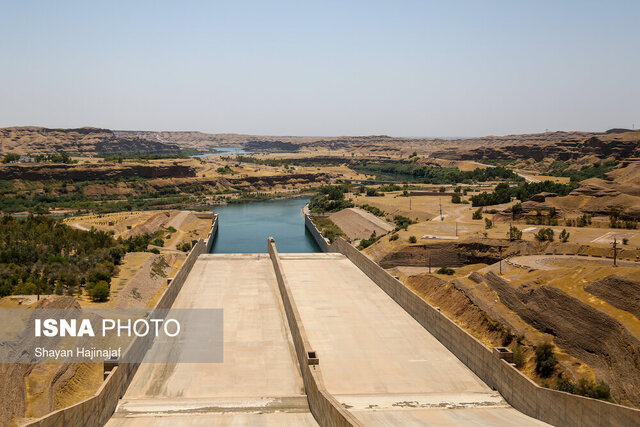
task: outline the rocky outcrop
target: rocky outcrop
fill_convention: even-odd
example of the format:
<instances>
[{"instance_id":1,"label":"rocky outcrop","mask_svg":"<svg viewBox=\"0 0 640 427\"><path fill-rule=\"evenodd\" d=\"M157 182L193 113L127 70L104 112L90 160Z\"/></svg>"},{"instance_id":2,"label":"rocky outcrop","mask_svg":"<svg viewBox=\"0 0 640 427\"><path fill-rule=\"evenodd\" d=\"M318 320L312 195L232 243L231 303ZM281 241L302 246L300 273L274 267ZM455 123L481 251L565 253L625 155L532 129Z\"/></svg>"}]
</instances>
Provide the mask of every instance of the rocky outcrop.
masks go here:
<instances>
[{"instance_id":1,"label":"rocky outcrop","mask_svg":"<svg viewBox=\"0 0 640 427\"><path fill-rule=\"evenodd\" d=\"M430 263L432 267L459 267L470 264L484 263L489 264L495 263L507 256L516 255L525 255L536 253L535 242L520 241L508 242L496 239L471 239L466 241L454 242L431 242L419 245L408 245L384 255L375 261L381 266L386 269L401 266L427 267Z\"/></svg>"},{"instance_id":2,"label":"rocky outcrop","mask_svg":"<svg viewBox=\"0 0 640 427\"><path fill-rule=\"evenodd\" d=\"M112 130L86 127L74 129L54 129L39 127L12 127L0 129L0 154L5 154L9 152L14 152L20 154L46 154L61 153L91 155L128 154L172 154L180 152L180 147L175 144L151 140L135 136L117 135Z\"/></svg>"},{"instance_id":3,"label":"rocky outcrop","mask_svg":"<svg viewBox=\"0 0 640 427\"><path fill-rule=\"evenodd\" d=\"M618 308L630 312L640 319L640 281L636 281L615 275L611 275L594 282L586 286L584 290Z\"/></svg>"},{"instance_id":4,"label":"rocky outcrop","mask_svg":"<svg viewBox=\"0 0 640 427\"><path fill-rule=\"evenodd\" d=\"M85 181L94 180L107 180L123 178L167 178L171 177L175 178L194 177L197 173L192 167L183 165L156 165L152 166L146 165L95 165L91 166L58 164L11 164L0 166L0 180L8 180L17 179L34 181L35 180Z\"/></svg>"},{"instance_id":5,"label":"rocky outcrop","mask_svg":"<svg viewBox=\"0 0 640 427\"><path fill-rule=\"evenodd\" d=\"M525 284L517 288L493 272L485 274L486 283L498 294L502 303L511 310L515 312L525 321L540 331L554 336L557 343L570 354L584 361L593 368L598 377L608 382L616 394L624 396L625 404L640 405L640 390L634 385L640 383L640 341L633 335L618 321L604 313L552 286L538 286Z\"/></svg>"},{"instance_id":6,"label":"rocky outcrop","mask_svg":"<svg viewBox=\"0 0 640 427\"><path fill-rule=\"evenodd\" d=\"M594 156L600 159L612 158L616 160L622 160L640 155L640 131L631 131L626 133L594 134L583 134L579 133L571 134L560 133L552 134L524 135L491 139L483 138L468 140L468 144L484 144L476 148L468 149L463 146L459 148L451 148L433 153L431 157L459 160L476 160L480 159L497 160L507 160L516 159L523 160L532 159L538 162L548 158L561 161L575 160L588 156Z\"/></svg>"}]
</instances>

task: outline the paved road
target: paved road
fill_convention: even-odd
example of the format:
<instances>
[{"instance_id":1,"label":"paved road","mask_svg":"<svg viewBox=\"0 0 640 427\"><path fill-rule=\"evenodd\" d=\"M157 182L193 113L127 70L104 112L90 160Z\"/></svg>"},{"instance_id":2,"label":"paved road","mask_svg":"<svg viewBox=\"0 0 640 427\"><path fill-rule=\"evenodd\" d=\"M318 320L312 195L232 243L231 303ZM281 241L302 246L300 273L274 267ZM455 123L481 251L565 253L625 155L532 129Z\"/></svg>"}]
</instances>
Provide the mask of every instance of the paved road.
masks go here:
<instances>
[{"instance_id":1,"label":"paved road","mask_svg":"<svg viewBox=\"0 0 640 427\"><path fill-rule=\"evenodd\" d=\"M543 425L538 421L526 416L510 407L497 392L493 391L353 264L340 254L281 254L283 265L311 345L318 353L325 383L329 391L357 417L367 425L422 425L426 424L449 425Z\"/></svg>"},{"instance_id":2,"label":"paved road","mask_svg":"<svg viewBox=\"0 0 640 427\"><path fill-rule=\"evenodd\" d=\"M608 258L588 257L569 255L532 255L528 256L519 256L508 258L508 264L539 270L553 270L559 268L556 262L565 261L577 261L582 263L586 262L613 266L613 259ZM631 261L620 260L616 261L618 266L633 267L640 267L640 263Z\"/></svg>"}]
</instances>

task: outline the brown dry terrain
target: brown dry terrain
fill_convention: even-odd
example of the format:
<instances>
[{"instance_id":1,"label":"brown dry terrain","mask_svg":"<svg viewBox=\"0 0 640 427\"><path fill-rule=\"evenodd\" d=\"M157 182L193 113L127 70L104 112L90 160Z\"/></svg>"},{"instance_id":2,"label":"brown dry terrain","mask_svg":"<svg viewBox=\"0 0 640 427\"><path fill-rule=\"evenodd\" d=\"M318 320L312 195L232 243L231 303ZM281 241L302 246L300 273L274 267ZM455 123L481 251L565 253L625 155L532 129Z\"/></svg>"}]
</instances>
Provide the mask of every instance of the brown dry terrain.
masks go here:
<instances>
[{"instance_id":1,"label":"brown dry terrain","mask_svg":"<svg viewBox=\"0 0 640 427\"><path fill-rule=\"evenodd\" d=\"M388 221L395 215L409 216L418 221L404 230L388 234L364 250L376 262L489 346L505 345L523 352L524 362L520 369L540 384L555 387L559 378L576 383L583 378L592 381L605 381L611 388L612 399L622 404L640 407L640 395L636 386L640 381L640 304L636 295L639 289L640 269L640 231L608 228L608 217L594 217L591 225L584 227L551 226L557 238L552 242L540 242L533 235L544 226L524 224L525 218L514 220L499 212L511 205L489 207L498 209L497 214L483 213L483 217L495 220L493 226L487 230L484 220L472 220L473 208L468 205L451 203L450 195L441 195L433 188L413 193L438 194L401 197L399 192L390 192L378 197L351 196L356 205L368 204L383 210ZM555 345L558 364L551 378L541 378L535 371L535 347L548 341ZM510 225L515 225L523 231L522 239L511 241L506 239ZM435 274L437 269L444 266L456 268L454 275ZM617 254L620 267L613 267L613 238L618 242ZM557 237L564 228L571 233L567 242L558 241ZM514 261L502 262L502 276L499 261L506 258ZM409 243L409 236L416 236L416 243ZM628 179L628 186L633 187L634 179ZM619 185L619 180L611 179L612 185Z\"/></svg>"},{"instance_id":2,"label":"brown dry terrain","mask_svg":"<svg viewBox=\"0 0 640 427\"><path fill-rule=\"evenodd\" d=\"M348 208L332 214L329 217L351 240L359 240L369 238L374 231L378 235L382 235L387 233L395 228L392 224L368 212L358 208Z\"/></svg>"},{"instance_id":3,"label":"brown dry terrain","mask_svg":"<svg viewBox=\"0 0 640 427\"><path fill-rule=\"evenodd\" d=\"M132 252L126 254L119 268L119 272L111 281L111 295L106 303L93 302L84 294L71 297L44 296L37 302L35 296L13 296L0 298L0 308L29 308L33 307L52 308L79 307L108 308L148 308L153 307L166 287L167 278L173 276L182 264L186 256L184 252L176 250L176 245L207 236L211 226L212 215L187 211L143 211L73 217L65 219L66 223L76 228L86 230L95 228L114 232L115 237L125 237L141 233L153 233L164 229L172 237L166 239L159 255L148 252ZM4 396L0 403L0 425L7 425L12 418L17 425L21 419L41 417L47 413L76 403L93 395L103 381L103 369L101 364L77 364L54 363L24 364L0 364L0 396ZM167 231L171 226L174 232Z\"/></svg>"},{"instance_id":4,"label":"brown dry terrain","mask_svg":"<svg viewBox=\"0 0 640 427\"><path fill-rule=\"evenodd\" d=\"M155 154L176 153L180 151L179 146L137 137L119 136L110 130L86 127L75 129L53 129L38 127L12 127L0 129L0 155L12 152L24 155L28 154L75 153L87 155L125 153L151 153Z\"/></svg>"}]
</instances>

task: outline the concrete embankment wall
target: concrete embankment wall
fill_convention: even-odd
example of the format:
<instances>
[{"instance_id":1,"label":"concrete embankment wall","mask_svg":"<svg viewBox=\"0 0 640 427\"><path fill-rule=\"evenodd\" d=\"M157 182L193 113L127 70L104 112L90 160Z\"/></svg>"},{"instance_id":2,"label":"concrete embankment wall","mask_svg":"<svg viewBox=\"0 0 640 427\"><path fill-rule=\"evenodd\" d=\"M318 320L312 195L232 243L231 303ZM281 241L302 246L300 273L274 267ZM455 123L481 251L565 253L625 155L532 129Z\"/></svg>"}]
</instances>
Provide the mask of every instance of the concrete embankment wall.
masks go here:
<instances>
[{"instance_id":1,"label":"concrete embankment wall","mask_svg":"<svg viewBox=\"0 0 640 427\"><path fill-rule=\"evenodd\" d=\"M273 264L288 323L301 371L310 409L314 417L321 426L361 426L360 422L339 403L325 388L317 358L308 341L305 330L282 267L273 238L268 239L268 251Z\"/></svg>"},{"instance_id":2,"label":"concrete embankment wall","mask_svg":"<svg viewBox=\"0 0 640 427\"><path fill-rule=\"evenodd\" d=\"M561 426L640 426L640 410L541 387L525 376L512 365L494 355L492 351L428 303L339 236L329 248L330 252L339 252L345 255L407 312L444 345L489 386L498 390L508 403L521 412L551 424Z\"/></svg>"},{"instance_id":3,"label":"concrete embankment wall","mask_svg":"<svg viewBox=\"0 0 640 427\"><path fill-rule=\"evenodd\" d=\"M206 253L211 253L211 250L217 234L218 226L218 215L214 213L212 219L212 226L206 240Z\"/></svg>"},{"instance_id":4,"label":"concrete embankment wall","mask_svg":"<svg viewBox=\"0 0 640 427\"><path fill-rule=\"evenodd\" d=\"M309 214L305 214L305 226L311 234L322 252L329 252L329 244L328 240L324 238L315 225L311 219Z\"/></svg>"},{"instance_id":5,"label":"concrete embankment wall","mask_svg":"<svg viewBox=\"0 0 640 427\"><path fill-rule=\"evenodd\" d=\"M69 426L91 426L104 425L115 411L119 400L123 396L138 368L141 363L121 363L113 368L95 395L72 406L58 410L38 419L26 423L23 425L40 427ZM154 309L166 309L171 307L185 282L198 256L208 252L207 248L212 244L216 234L210 234L207 239L199 239L190 252L184 262L156 305ZM142 360L144 356L153 343L153 336L149 335L145 337L135 337L123 353L122 360ZM212 231L217 229L217 217L214 217Z\"/></svg>"}]
</instances>

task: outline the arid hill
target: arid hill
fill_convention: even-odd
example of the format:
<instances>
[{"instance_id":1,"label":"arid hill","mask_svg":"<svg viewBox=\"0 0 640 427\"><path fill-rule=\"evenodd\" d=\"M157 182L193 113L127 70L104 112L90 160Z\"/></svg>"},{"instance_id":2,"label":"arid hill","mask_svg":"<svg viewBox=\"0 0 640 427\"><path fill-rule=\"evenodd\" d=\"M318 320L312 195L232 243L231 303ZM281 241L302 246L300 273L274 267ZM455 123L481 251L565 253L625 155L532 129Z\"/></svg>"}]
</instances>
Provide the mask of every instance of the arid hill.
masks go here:
<instances>
[{"instance_id":1,"label":"arid hill","mask_svg":"<svg viewBox=\"0 0 640 427\"><path fill-rule=\"evenodd\" d=\"M54 129L39 127L11 127L0 129L0 155L10 152L27 155L61 153L91 155L99 155L124 153L147 154L163 154L176 153L180 152L180 147L172 143L166 143L134 136L116 135L112 130L87 127L75 129Z\"/></svg>"},{"instance_id":2,"label":"arid hill","mask_svg":"<svg viewBox=\"0 0 640 427\"><path fill-rule=\"evenodd\" d=\"M601 159L610 158L621 160L640 156L640 130L633 131L621 129L614 129L603 133L565 132L559 132L523 135L512 135L500 137L488 137L459 140L442 150L433 152L432 157L456 160L477 160L486 159L491 160L532 159L538 162L548 158L561 161L574 161L587 156L594 156Z\"/></svg>"}]
</instances>

